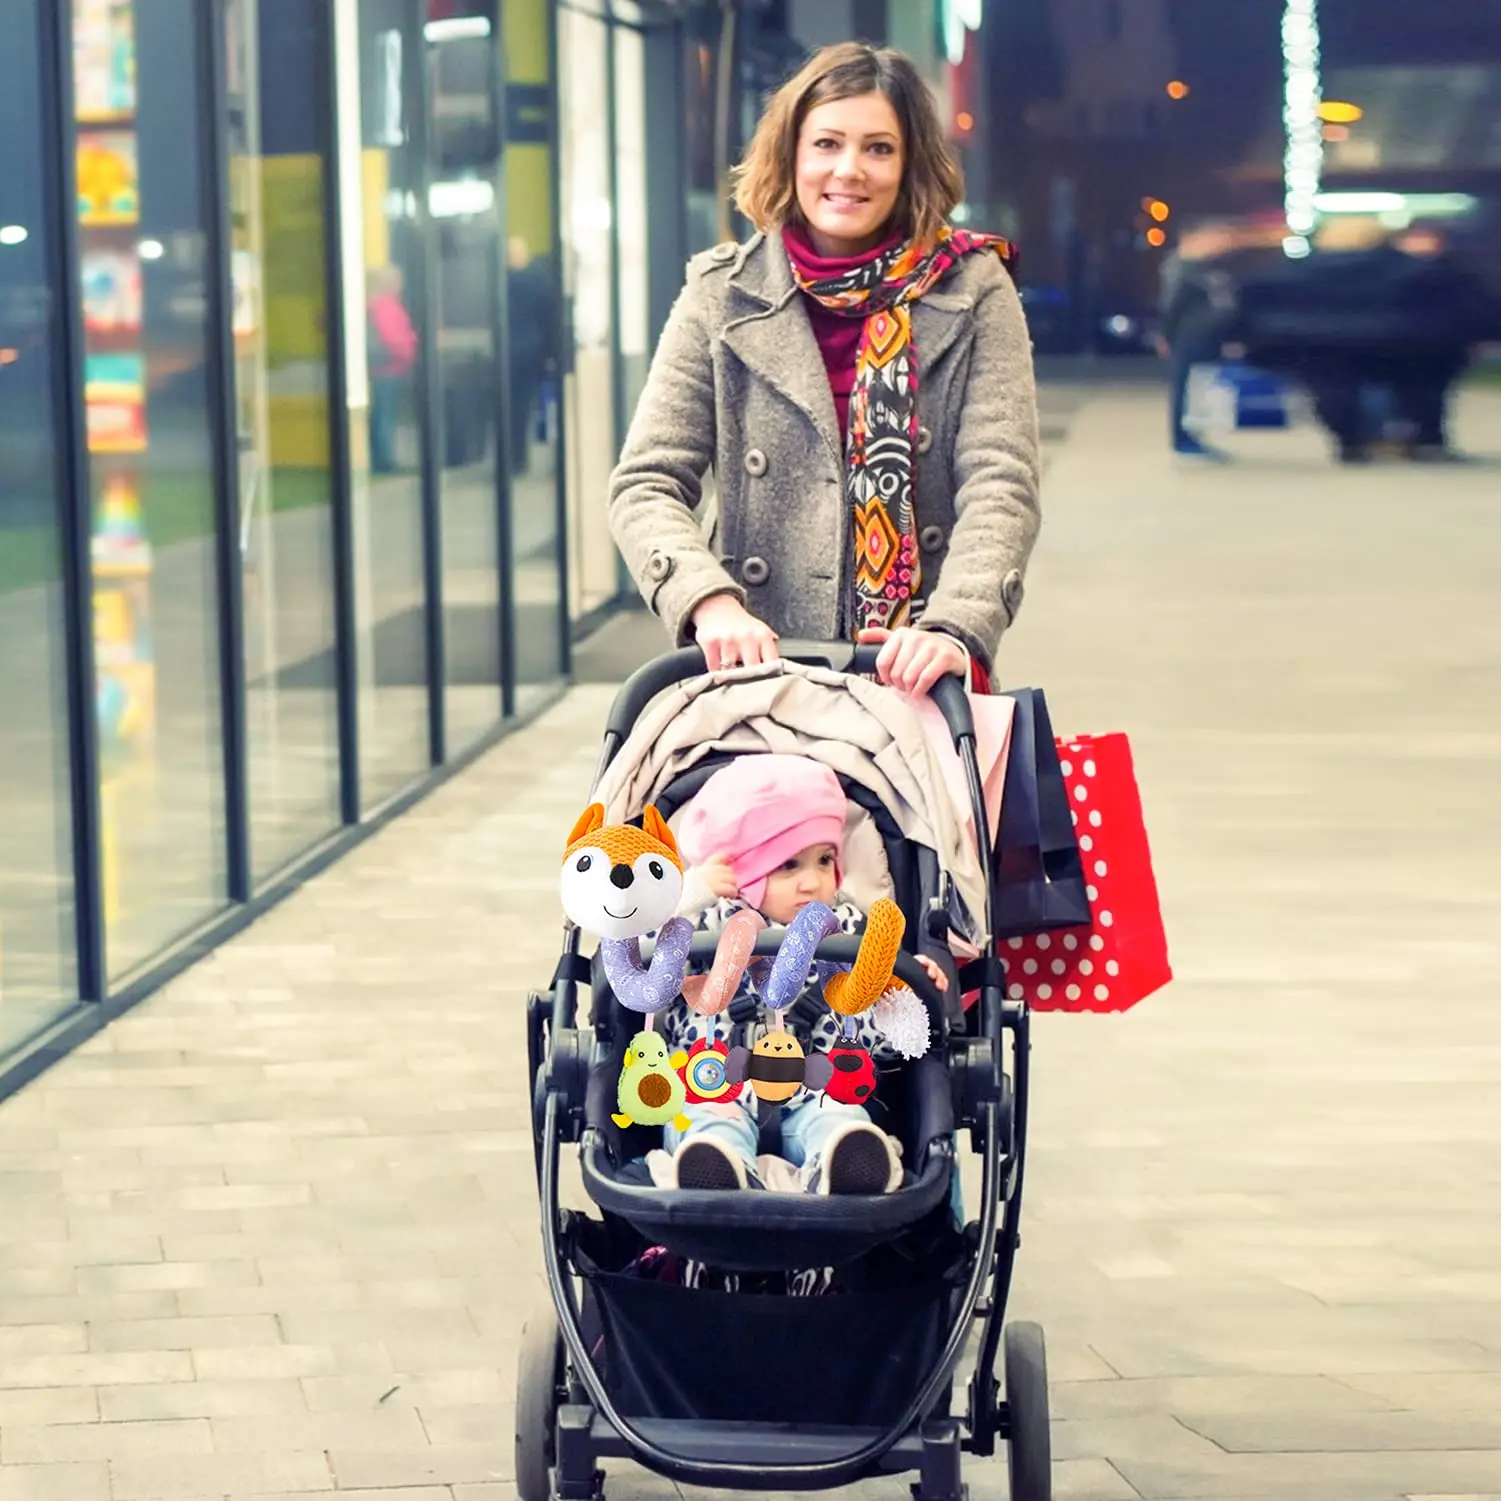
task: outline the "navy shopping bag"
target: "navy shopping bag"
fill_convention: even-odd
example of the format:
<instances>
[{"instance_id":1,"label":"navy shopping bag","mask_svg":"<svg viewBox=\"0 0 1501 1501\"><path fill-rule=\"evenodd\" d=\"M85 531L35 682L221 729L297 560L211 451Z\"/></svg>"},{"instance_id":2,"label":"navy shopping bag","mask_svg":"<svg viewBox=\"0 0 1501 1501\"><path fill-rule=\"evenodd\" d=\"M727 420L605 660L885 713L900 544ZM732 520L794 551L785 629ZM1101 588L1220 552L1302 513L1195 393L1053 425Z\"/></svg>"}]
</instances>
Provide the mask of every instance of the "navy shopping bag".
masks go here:
<instances>
[{"instance_id":1,"label":"navy shopping bag","mask_svg":"<svg viewBox=\"0 0 1501 1501\"><path fill-rule=\"evenodd\" d=\"M1090 923L1091 917L1085 878L1067 790L1044 695L1040 689L1008 690L1016 705L1004 786L999 833L992 861L992 878L996 886L997 938L1008 938Z\"/></svg>"}]
</instances>

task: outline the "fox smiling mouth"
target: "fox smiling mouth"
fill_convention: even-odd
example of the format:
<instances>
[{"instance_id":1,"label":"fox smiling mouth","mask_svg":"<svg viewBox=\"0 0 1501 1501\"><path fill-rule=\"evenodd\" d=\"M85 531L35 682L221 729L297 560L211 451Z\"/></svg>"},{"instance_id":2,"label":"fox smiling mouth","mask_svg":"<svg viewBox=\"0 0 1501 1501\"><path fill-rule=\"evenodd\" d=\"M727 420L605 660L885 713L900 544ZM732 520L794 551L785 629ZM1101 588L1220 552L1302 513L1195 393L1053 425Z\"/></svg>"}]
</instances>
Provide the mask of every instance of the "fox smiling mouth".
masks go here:
<instances>
[{"instance_id":1,"label":"fox smiling mouth","mask_svg":"<svg viewBox=\"0 0 1501 1501\"><path fill-rule=\"evenodd\" d=\"M612 919L618 921L623 921L628 919L634 915L639 907L634 907L624 914L616 914L609 908L607 904L602 904L603 911Z\"/></svg>"}]
</instances>

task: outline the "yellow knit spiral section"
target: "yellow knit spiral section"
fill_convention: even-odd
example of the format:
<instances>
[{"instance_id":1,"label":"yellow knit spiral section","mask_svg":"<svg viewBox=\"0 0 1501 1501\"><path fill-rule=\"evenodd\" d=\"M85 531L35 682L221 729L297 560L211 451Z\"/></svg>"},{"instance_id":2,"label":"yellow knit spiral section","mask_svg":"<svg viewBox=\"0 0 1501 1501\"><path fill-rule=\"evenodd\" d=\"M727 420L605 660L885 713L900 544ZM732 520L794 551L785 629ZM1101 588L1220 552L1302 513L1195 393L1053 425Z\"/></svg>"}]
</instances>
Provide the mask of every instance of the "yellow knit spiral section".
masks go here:
<instances>
[{"instance_id":1,"label":"yellow knit spiral section","mask_svg":"<svg viewBox=\"0 0 1501 1501\"><path fill-rule=\"evenodd\" d=\"M825 999L834 1011L843 1015L857 1015L872 1006L890 987L893 969L905 929L905 919L899 907L889 899L880 898L871 907L856 960L850 972L837 974L828 981L824 990Z\"/></svg>"}]
</instances>

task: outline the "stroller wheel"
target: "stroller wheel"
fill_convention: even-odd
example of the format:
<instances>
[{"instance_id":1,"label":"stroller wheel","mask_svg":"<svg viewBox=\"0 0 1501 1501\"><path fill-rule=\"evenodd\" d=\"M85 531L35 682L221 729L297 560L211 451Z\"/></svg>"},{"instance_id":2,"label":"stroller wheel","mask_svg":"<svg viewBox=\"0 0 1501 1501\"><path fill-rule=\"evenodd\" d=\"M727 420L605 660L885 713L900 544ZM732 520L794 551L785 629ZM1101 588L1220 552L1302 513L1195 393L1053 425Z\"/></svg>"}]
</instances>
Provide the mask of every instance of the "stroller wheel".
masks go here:
<instances>
[{"instance_id":1,"label":"stroller wheel","mask_svg":"<svg viewBox=\"0 0 1501 1501\"><path fill-rule=\"evenodd\" d=\"M1004 1392L1008 1421L1008 1464L1011 1501L1051 1501L1051 1457L1048 1391L1044 1334L1040 1325L1029 1322L1009 1323L1004 1330Z\"/></svg>"},{"instance_id":2,"label":"stroller wheel","mask_svg":"<svg viewBox=\"0 0 1501 1501\"><path fill-rule=\"evenodd\" d=\"M515 1482L519 1501L551 1501L551 1473L555 1460L555 1441L557 1410L566 1393L563 1386L565 1374L564 1350L555 1311L549 1299L545 1307L537 1307L523 1328L519 1360L514 1422Z\"/></svg>"}]
</instances>

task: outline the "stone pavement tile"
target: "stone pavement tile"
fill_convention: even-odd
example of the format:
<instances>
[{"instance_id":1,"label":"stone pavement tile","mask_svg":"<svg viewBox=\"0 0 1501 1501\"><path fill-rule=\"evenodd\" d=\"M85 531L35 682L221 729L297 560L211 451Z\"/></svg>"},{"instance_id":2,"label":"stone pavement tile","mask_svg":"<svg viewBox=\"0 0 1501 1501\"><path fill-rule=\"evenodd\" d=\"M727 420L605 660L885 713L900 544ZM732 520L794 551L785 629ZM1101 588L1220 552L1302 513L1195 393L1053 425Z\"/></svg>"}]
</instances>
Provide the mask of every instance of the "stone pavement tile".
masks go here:
<instances>
[{"instance_id":1,"label":"stone pavement tile","mask_svg":"<svg viewBox=\"0 0 1501 1501\"><path fill-rule=\"evenodd\" d=\"M276 1319L269 1314L232 1317L188 1318L184 1317L95 1321L88 1326L89 1347L101 1351L140 1350L160 1350L273 1345L282 1343L283 1335Z\"/></svg>"},{"instance_id":2,"label":"stone pavement tile","mask_svg":"<svg viewBox=\"0 0 1501 1501\"><path fill-rule=\"evenodd\" d=\"M423 1402L419 1404L419 1415L429 1441L436 1447L470 1444L487 1444L514 1438L511 1403L507 1401L456 1407L442 1407Z\"/></svg>"},{"instance_id":3,"label":"stone pavement tile","mask_svg":"<svg viewBox=\"0 0 1501 1501\"><path fill-rule=\"evenodd\" d=\"M1329 1337L1321 1341L1256 1337L1254 1316L1246 1314L1246 1331L1237 1337L1206 1338L1186 1330L1175 1340L1102 1332L1094 1343L1101 1356L1118 1374L1128 1377L1156 1377L1268 1372L1302 1375L1417 1371L1452 1372L1495 1370L1499 1356L1467 1341L1395 1336L1383 1339L1354 1331L1345 1338Z\"/></svg>"},{"instance_id":4,"label":"stone pavement tile","mask_svg":"<svg viewBox=\"0 0 1501 1501\"><path fill-rule=\"evenodd\" d=\"M1478 1373L1424 1373L1400 1372L1377 1373L1365 1372L1342 1375L1339 1382L1355 1391L1372 1395L1402 1409L1440 1412L1501 1411L1501 1369Z\"/></svg>"},{"instance_id":5,"label":"stone pavement tile","mask_svg":"<svg viewBox=\"0 0 1501 1501\"><path fill-rule=\"evenodd\" d=\"M11 1270L5 1275L0 1310L12 1305L18 1307L25 1306L19 1300L50 1296L61 1297L74 1293L76 1285L76 1275L73 1268L65 1266L44 1266ZM0 1312L0 1320L11 1322L10 1318Z\"/></svg>"},{"instance_id":6,"label":"stone pavement tile","mask_svg":"<svg viewBox=\"0 0 1501 1501\"><path fill-rule=\"evenodd\" d=\"M1435 1491L1487 1491L1501 1488L1501 1454L1493 1451L1400 1453L1386 1451L1375 1453L1227 1454L1186 1464L1145 1459L1117 1461L1117 1467L1143 1498L1153 1501L1216 1501L1230 1497L1277 1496L1290 1501L1322 1501L1326 1498L1359 1497L1369 1494L1396 1496Z\"/></svg>"},{"instance_id":7,"label":"stone pavement tile","mask_svg":"<svg viewBox=\"0 0 1501 1501\"><path fill-rule=\"evenodd\" d=\"M473 1321L464 1307L375 1308L367 1307L351 1311L320 1312L308 1310L285 1313L278 1319L289 1343L354 1343L362 1338L380 1340L390 1348L400 1367L407 1363L395 1355L401 1343L408 1340L439 1343L452 1342L455 1347L479 1337Z\"/></svg>"},{"instance_id":8,"label":"stone pavement tile","mask_svg":"<svg viewBox=\"0 0 1501 1501\"><path fill-rule=\"evenodd\" d=\"M31 1389L0 1389L0 1443L5 1429L11 1426L30 1427L48 1424L78 1424L96 1421L100 1416L100 1405L94 1388L81 1386Z\"/></svg>"},{"instance_id":9,"label":"stone pavement tile","mask_svg":"<svg viewBox=\"0 0 1501 1501\"><path fill-rule=\"evenodd\" d=\"M7 1327L0 1325L0 1364L16 1356L80 1352L88 1348L87 1330L82 1323L24 1324Z\"/></svg>"},{"instance_id":10,"label":"stone pavement tile","mask_svg":"<svg viewBox=\"0 0 1501 1501\"><path fill-rule=\"evenodd\" d=\"M27 1295L15 1289L6 1276L4 1296L0 1296L0 1326L15 1326L30 1324L90 1324L103 1320L135 1320L175 1316L177 1311L176 1296L172 1291L122 1292L52 1296ZM69 1268L69 1280L76 1280L76 1274Z\"/></svg>"},{"instance_id":11,"label":"stone pavement tile","mask_svg":"<svg viewBox=\"0 0 1501 1501\"><path fill-rule=\"evenodd\" d=\"M179 1262L162 1262L159 1257L153 1262L79 1266L79 1287L81 1292L97 1292L171 1290L194 1287L253 1286L258 1280L255 1263L247 1261Z\"/></svg>"},{"instance_id":12,"label":"stone pavement tile","mask_svg":"<svg viewBox=\"0 0 1501 1501\"><path fill-rule=\"evenodd\" d=\"M336 1493L340 1501L452 1501L453 1491L448 1487L415 1486L409 1487L366 1489L340 1489ZM306 1492L283 1492L278 1494L230 1495L226 1501L296 1501L306 1496Z\"/></svg>"},{"instance_id":13,"label":"stone pavement tile","mask_svg":"<svg viewBox=\"0 0 1501 1501\"><path fill-rule=\"evenodd\" d=\"M300 1384L293 1379L269 1380L184 1381L158 1385L103 1387L98 1392L99 1413L105 1420L118 1422L149 1419L234 1417L305 1412L306 1405Z\"/></svg>"},{"instance_id":14,"label":"stone pavement tile","mask_svg":"<svg viewBox=\"0 0 1501 1501\"><path fill-rule=\"evenodd\" d=\"M0 1436L0 1464L53 1464L75 1461L128 1459L137 1457L206 1454L213 1450L208 1422L199 1418L173 1421L107 1422L27 1428L7 1427Z\"/></svg>"},{"instance_id":15,"label":"stone pavement tile","mask_svg":"<svg viewBox=\"0 0 1501 1501\"><path fill-rule=\"evenodd\" d=\"M112 1501L108 1465L102 1462L37 1465L0 1466L0 1501Z\"/></svg>"},{"instance_id":16,"label":"stone pavement tile","mask_svg":"<svg viewBox=\"0 0 1501 1501\"><path fill-rule=\"evenodd\" d=\"M301 1384L308 1408L315 1411L358 1410L372 1407L381 1401L415 1409L446 1409L496 1405L511 1399L514 1381L513 1362L505 1368L486 1367L429 1371L418 1374L312 1377L304 1378Z\"/></svg>"},{"instance_id":17,"label":"stone pavement tile","mask_svg":"<svg viewBox=\"0 0 1501 1501\"><path fill-rule=\"evenodd\" d=\"M34 1356L0 1362L0 1388L83 1387L139 1383L191 1381L194 1377L192 1360L186 1352L143 1352L91 1353L75 1355Z\"/></svg>"},{"instance_id":18,"label":"stone pavement tile","mask_svg":"<svg viewBox=\"0 0 1501 1501\"><path fill-rule=\"evenodd\" d=\"M272 1286L261 1284L237 1287L193 1288L180 1289L175 1293L177 1313L184 1317L235 1317L259 1314L275 1314L298 1309L343 1309L363 1306L365 1299L363 1288L358 1282L318 1282L303 1284L288 1282Z\"/></svg>"},{"instance_id":19,"label":"stone pavement tile","mask_svg":"<svg viewBox=\"0 0 1501 1501\"><path fill-rule=\"evenodd\" d=\"M1215 1443L1169 1415L1139 1412L1125 1417L1054 1420L1052 1424L1052 1454L1056 1460L1099 1458L1115 1463L1134 1458L1189 1464L1200 1458L1212 1458L1220 1452Z\"/></svg>"},{"instance_id":20,"label":"stone pavement tile","mask_svg":"<svg viewBox=\"0 0 1501 1501\"><path fill-rule=\"evenodd\" d=\"M1225 1414L1182 1420L1227 1452L1335 1452L1346 1451L1501 1450L1501 1411L1428 1412L1345 1413L1336 1416L1327 1413Z\"/></svg>"},{"instance_id":21,"label":"stone pavement tile","mask_svg":"<svg viewBox=\"0 0 1501 1501\"><path fill-rule=\"evenodd\" d=\"M1138 1501L1137 1493L1107 1460L1096 1458L1075 1458L1061 1459L1055 1454L1052 1469L1053 1501ZM1004 1451L990 1460L966 1457L963 1479L974 1501L1009 1501L1009 1487Z\"/></svg>"},{"instance_id":22,"label":"stone pavement tile","mask_svg":"<svg viewBox=\"0 0 1501 1501\"><path fill-rule=\"evenodd\" d=\"M517 1501L517 1493L514 1484L499 1482L500 1483L462 1484L453 1486L451 1492L454 1501ZM624 1501L629 1493L619 1488L613 1491L607 1487L606 1494L613 1501L617 1495ZM685 1496L689 1494L686 1490L680 1493Z\"/></svg>"},{"instance_id":23,"label":"stone pavement tile","mask_svg":"<svg viewBox=\"0 0 1501 1501\"><path fill-rule=\"evenodd\" d=\"M324 1453L302 1453L284 1448L268 1454L184 1456L115 1460L109 1465L113 1501L207 1501L230 1494L260 1494L284 1492L295 1495L332 1491L335 1485Z\"/></svg>"},{"instance_id":24,"label":"stone pavement tile","mask_svg":"<svg viewBox=\"0 0 1501 1501\"><path fill-rule=\"evenodd\" d=\"M192 1350L192 1363L199 1381L288 1379L339 1372L382 1372L392 1370L390 1353L378 1341L336 1346L324 1344L287 1344L258 1347L205 1348Z\"/></svg>"},{"instance_id":25,"label":"stone pavement tile","mask_svg":"<svg viewBox=\"0 0 1501 1501\"><path fill-rule=\"evenodd\" d=\"M1345 1380L1300 1376L1216 1376L1078 1381L1052 1381L1050 1346L1050 1411L1055 1419L1081 1419L1119 1417L1165 1411L1186 1422L1223 1415L1299 1413L1328 1415L1357 1411L1390 1412L1395 1405L1374 1392L1356 1389Z\"/></svg>"},{"instance_id":26,"label":"stone pavement tile","mask_svg":"<svg viewBox=\"0 0 1501 1501\"><path fill-rule=\"evenodd\" d=\"M405 1451L332 1450L328 1459L341 1489L457 1484L511 1479L514 1467L512 1438L499 1442L424 1448Z\"/></svg>"},{"instance_id":27,"label":"stone pavement tile","mask_svg":"<svg viewBox=\"0 0 1501 1501\"><path fill-rule=\"evenodd\" d=\"M415 1450L429 1441L416 1411L387 1403L364 1411L287 1411L264 1417L214 1418L211 1423L215 1451L222 1453L270 1452L282 1448L301 1450Z\"/></svg>"}]
</instances>

